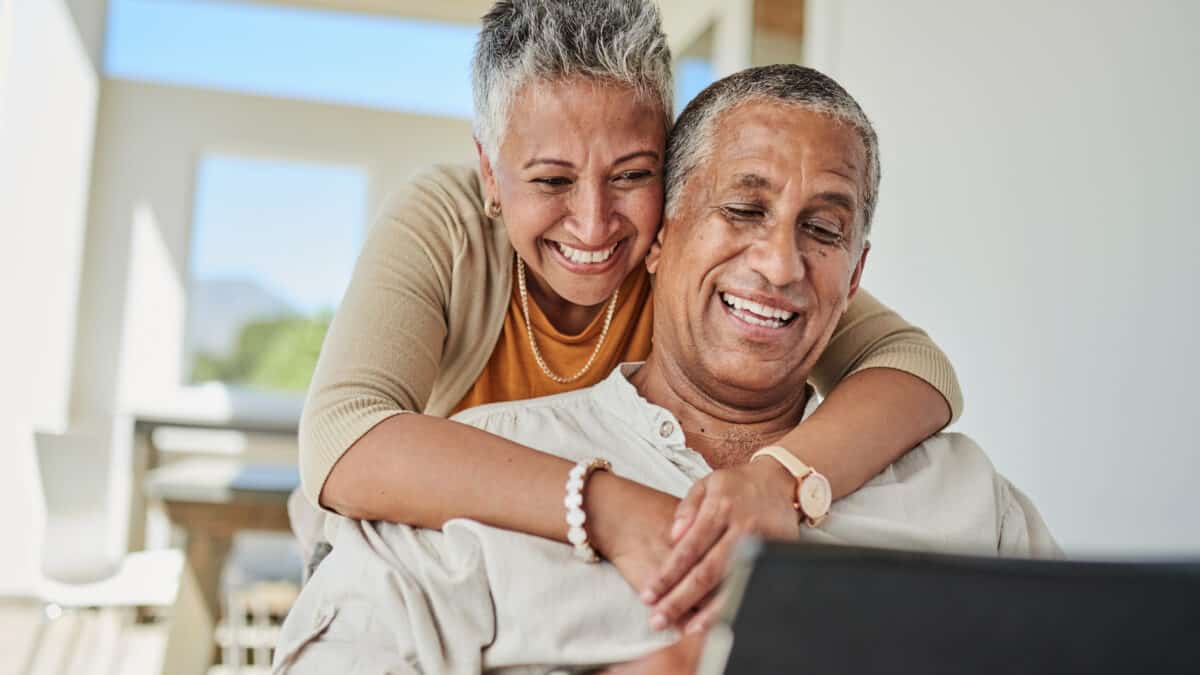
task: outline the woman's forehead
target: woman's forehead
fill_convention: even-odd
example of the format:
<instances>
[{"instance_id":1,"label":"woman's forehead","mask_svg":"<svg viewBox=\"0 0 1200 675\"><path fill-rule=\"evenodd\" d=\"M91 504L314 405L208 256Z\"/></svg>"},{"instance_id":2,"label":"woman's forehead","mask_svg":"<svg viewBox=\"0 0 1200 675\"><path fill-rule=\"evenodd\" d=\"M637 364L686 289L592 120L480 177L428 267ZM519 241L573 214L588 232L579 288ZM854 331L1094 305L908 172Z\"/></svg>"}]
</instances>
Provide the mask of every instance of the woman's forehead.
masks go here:
<instances>
[{"instance_id":1,"label":"woman's forehead","mask_svg":"<svg viewBox=\"0 0 1200 675\"><path fill-rule=\"evenodd\" d=\"M533 83L522 89L511 106L501 145L520 155L566 155L599 151L616 157L651 149L661 156L666 137L665 118L659 105L625 85L582 78L571 78ZM527 162L529 157L516 157L518 161Z\"/></svg>"}]
</instances>

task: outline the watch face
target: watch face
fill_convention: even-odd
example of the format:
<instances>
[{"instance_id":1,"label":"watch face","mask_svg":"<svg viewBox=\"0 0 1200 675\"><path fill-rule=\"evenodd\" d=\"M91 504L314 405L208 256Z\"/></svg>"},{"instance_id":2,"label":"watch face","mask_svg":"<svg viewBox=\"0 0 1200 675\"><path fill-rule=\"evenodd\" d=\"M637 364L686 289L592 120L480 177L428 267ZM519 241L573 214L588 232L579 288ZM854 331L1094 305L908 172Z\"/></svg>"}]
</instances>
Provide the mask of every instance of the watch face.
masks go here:
<instances>
[{"instance_id":1,"label":"watch face","mask_svg":"<svg viewBox=\"0 0 1200 675\"><path fill-rule=\"evenodd\" d=\"M828 512L831 505L832 491L828 480L821 474L814 472L803 480L798 490L798 500L802 511L806 517L816 520L823 518Z\"/></svg>"}]
</instances>

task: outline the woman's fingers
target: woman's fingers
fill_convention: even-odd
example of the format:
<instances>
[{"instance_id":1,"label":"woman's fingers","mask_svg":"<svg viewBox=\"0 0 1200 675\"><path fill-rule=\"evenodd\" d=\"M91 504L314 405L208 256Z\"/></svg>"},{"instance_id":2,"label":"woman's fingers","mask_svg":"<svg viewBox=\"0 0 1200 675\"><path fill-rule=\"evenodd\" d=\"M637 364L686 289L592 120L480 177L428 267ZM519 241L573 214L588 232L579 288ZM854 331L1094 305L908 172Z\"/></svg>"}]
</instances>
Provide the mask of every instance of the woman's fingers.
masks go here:
<instances>
[{"instance_id":1,"label":"woman's fingers","mask_svg":"<svg viewBox=\"0 0 1200 675\"><path fill-rule=\"evenodd\" d=\"M707 596L713 593L724 578L729 556L740 535L736 532L728 528L720 539L686 575L683 579L670 590L656 605L650 624L656 628L677 623L686 613L702 604Z\"/></svg>"},{"instance_id":2,"label":"woman's fingers","mask_svg":"<svg viewBox=\"0 0 1200 675\"><path fill-rule=\"evenodd\" d=\"M727 513L711 499L702 502L687 532L673 547L662 566L659 573L642 594L642 599L647 605L656 603L682 580L722 536L727 526Z\"/></svg>"},{"instance_id":3,"label":"woman's fingers","mask_svg":"<svg viewBox=\"0 0 1200 675\"><path fill-rule=\"evenodd\" d=\"M700 480L694 484L685 497L677 506L670 534L670 539L673 544L677 543L686 533L694 521L706 494L706 481Z\"/></svg>"},{"instance_id":4,"label":"woman's fingers","mask_svg":"<svg viewBox=\"0 0 1200 675\"><path fill-rule=\"evenodd\" d=\"M685 617L684 630L685 634L699 633L708 630L715 622L718 613L721 609L726 594L722 591L718 591L710 596L697 611L693 612L690 617Z\"/></svg>"}]
</instances>

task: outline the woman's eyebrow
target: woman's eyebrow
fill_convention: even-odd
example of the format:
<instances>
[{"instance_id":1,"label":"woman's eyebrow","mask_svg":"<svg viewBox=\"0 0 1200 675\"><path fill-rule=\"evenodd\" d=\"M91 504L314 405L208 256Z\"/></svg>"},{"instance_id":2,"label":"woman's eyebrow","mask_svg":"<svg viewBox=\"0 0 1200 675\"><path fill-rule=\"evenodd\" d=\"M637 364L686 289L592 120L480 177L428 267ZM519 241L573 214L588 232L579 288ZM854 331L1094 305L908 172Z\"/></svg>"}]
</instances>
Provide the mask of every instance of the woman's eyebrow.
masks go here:
<instances>
[{"instance_id":1,"label":"woman's eyebrow","mask_svg":"<svg viewBox=\"0 0 1200 675\"><path fill-rule=\"evenodd\" d=\"M638 150L619 157L613 163L615 166L640 157L646 157L657 161L660 156L658 152L651 150Z\"/></svg>"},{"instance_id":2,"label":"woman's eyebrow","mask_svg":"<svg viewBox=\"0 0 1200 675\"><path fill-rule=\"evenodd\" d=\"M574 168L574 164L565 160L553 158L533 158L526 163L521 169L527 169L536 165L545 164L565 167L566 168Z\"/></svg>"},{"instance_id":3,"label":"woman's eyebrow","mask_svg":"<svg viewBox=\"0 0 1200 675\"><path fill-rule=\"evenodd\" d=\"M522 168L527 169L531 167L543 164L566 167L564 168L575 168L574 164L566 160L548 157L535 157L524 164ZM657 161L660 156L658 152L651 150L638 150L619 157L612 164L617 165L639 157L648 157Z\"/></svg>"}]
</instances>

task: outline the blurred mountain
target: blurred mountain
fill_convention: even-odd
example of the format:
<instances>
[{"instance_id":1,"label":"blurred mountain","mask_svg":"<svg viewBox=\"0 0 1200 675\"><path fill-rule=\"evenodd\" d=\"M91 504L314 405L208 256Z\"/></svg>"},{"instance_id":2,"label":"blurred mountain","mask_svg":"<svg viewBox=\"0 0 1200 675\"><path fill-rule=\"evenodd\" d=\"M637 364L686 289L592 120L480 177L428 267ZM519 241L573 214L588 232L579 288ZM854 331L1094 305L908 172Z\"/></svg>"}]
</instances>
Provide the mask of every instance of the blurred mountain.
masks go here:
<instances>
[{"instance_id":1,"label":"blurred mountain","mask_svg":"<svg viewBox=\"0 0 1200 675\"><path fill-rule=\"evenodd\" d=\"M297 311L285 300L256 282L247 280L209 280L191 282L188 299L187 350L189 358L198 352L218 356L227 356L234 352L243 325L248 321L274 319L298 315Z\"/></svg>"}]
</instances>

